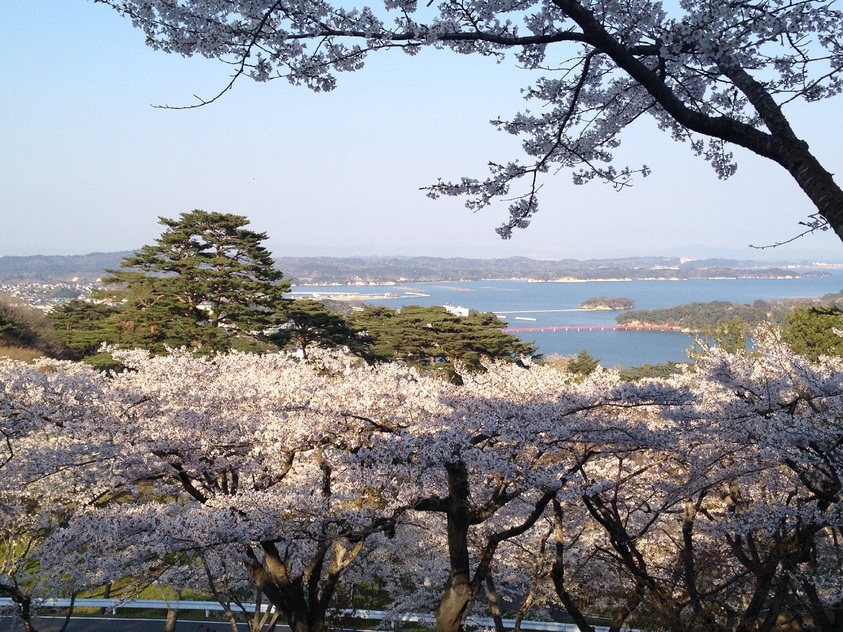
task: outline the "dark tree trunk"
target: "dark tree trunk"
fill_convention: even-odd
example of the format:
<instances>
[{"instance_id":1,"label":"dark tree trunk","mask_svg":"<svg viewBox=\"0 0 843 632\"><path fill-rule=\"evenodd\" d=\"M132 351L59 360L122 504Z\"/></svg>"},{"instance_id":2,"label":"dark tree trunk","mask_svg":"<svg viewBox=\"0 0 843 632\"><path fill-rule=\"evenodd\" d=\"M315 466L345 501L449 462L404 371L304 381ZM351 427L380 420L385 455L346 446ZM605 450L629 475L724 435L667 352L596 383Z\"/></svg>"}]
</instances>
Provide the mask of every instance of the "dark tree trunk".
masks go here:
<instances>
[{"instance_id":1,"label":"dark tree trunk","mask_svg":"<svg viewBox=\"0 0 843 632\"><path fill-rule=\"evenodd\" d=\"M348 540L328 537L317 546L309 562L299 576L290 576L288 565L273 542L264 542L259 545L264 555L261 561L250 546L247 550L248 561L247 568L255 584L277 610L285 615L292 632L324 632L327 628L328 613L341 575L361 552L366 536L394 525L393 520L381 520L370 528L349 536Z\"/></svg>"},{"instance_id":2,"label":"dark tree trunk","mask_svg":"<svg viewBox=\"0 0 843 632\"><path fill-rule=\"evenodd\" d=\"M289 576L287 566L281 558L274 544L264 543L262 547L265 557L262 565L252 550L247 550L251 561L247 567L254 582L272 604L286 616L288 625L293 632L325 632L325 618L327 607L324 612L318 607L318 603L308 603L307 588L301 581ZM326 551L321 551L322 556Z\"/></svg>"},{"instance_id":3,"label":"dark tree trunk","mask_svg":"<svg viewBox=\"0 0 843 632\"><path fill-rule=\"evenodd\" d=\"M57 632L65 632L68 626L74 611L77 594L74 592L71 596L70 601L65 618L62 625Z\"/></svg>"},{"instance_id":4,"label":"dark tree trunk","mask_svg":"<svg viewBox=\"0 0 843 632\"><path fill-rule=\"evenodd\" d=\"M443 594L436 612L437 632L459 632L462 628L463 617L468 606L476 597L476 587L472 584L470 575L469 544L468 534L470 523L468 510L470 491L467 468L463 462L447 465L449 493L446 512L448 549L451 573L449 583Z\"/></svg>"},{"instance_id":5,"label":"dark tree trunk","mask_svg":"<svg viewBox=\"0 0 843 632\"><path fill-rule=\"evenodd\" d=\"M103 599L107 599L110 598L111 591L112 587L112 582L105 583L103 594ZM105 615L109 612L107 607L102 607L104 608L100 608L100 615Z\"/></svg>"},{"instance_id":6,"label":"dark tree trunk","mask_svg":"<svg viewBox=\"0 0 843 632\"><path fill-rule=\"evenodd\" d=\"M811 153L806 143L800 143L798 146L785 150L782 160L778 161L789 172L816 207L819 213L828 223L841 240L843 240L843 191L834 180L832 174L827 171Z\"/></svg>"},{"instance_id":7,"label":"dark tree trunk","mask_svg":"<svg viewBox=\"0 0 843 632\"><path fill-rule=\"evenodd\" d=\"M32 610L31 597L21 591L16 584L0 584L0 591L7 593L16 607L19 618L20 618L25 632L38 632L32 621L33 615Z\"/></svg>"},{"instance_id":8,"label":"dark tree trunk","mask_svg":"<svg viewBox=\"0 0 843 632\"><path fill-rule=\"evenodd\" d=\"M486 594L489 605L490 613L493 619L496 632L505 632L502 617L502 609L501 609L499 597L495 588L493 576L490 572L486 579Z\"/></svg>"},{"instance_id":9,"label":"dark tree trunk","mask_svg":"<svg viewBox=\"0 0 843 632\"><path fill-rule=\"evenodd\" d=\"M595 632L595 628L588 623L584 614L580 609L572 595L568 592L565 582L563 513L560 503L554 499L553 506L555 549L556 553L551 571L551 575L556 593L565 609L578 627L581 632Z\"/></svg>"},{"instance_id":10,"label":"dark tree trunk","mask_svg":"<svg viewBox=\"0 0 843 632\"><path fill-rule=\"evenodd\" d=\"M447 519L447 535L450 572L450 577L436 612L437 632L458 632L462 630L466 611L476 598L481 587L490 573L493 558L500 543L523 534L535 524L555 495L555 491L546 491L536 502L531 512L522 523L488 536L472 577L469 549L469 528L490 519L496 511L512 500L520 496L519 492L507 492L502 487L482 509L471 507L469 475L465 463L458 461L445 466L448 477L448 498L428 499L417 504L415 510L444 512Z\"/></svg>"}]
</instances>

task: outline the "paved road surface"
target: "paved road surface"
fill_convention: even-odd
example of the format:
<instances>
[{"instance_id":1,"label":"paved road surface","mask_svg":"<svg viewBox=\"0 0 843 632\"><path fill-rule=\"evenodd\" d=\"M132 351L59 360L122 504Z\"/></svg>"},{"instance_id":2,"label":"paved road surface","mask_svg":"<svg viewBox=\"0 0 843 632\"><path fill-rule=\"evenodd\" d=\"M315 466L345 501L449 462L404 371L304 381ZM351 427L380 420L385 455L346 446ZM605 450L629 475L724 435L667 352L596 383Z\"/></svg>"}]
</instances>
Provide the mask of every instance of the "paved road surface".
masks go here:
<instances>
[{"instance_id":1,"label":"paved road surface","mask_svg":"<svg viewBox=\"0 0 843 632\"><path fill-rule=\"evenodd\" d=\"M97 618L72 617L66 632L161 632L164 627L164 619L135 619L96 617ZM224 622L179 620L175 632L231 632L230 623ZM35 625L38 632L55 632L59 630L65 618L40 617L35 619ZM19 619L6 616L0 616L0 632L23 632L23 627ZM278 632L289 632L289 628L285 626L277 626ZM248 628L246 624L240 624L239 630L247 632Z\"/></svg>"}]
</instances>

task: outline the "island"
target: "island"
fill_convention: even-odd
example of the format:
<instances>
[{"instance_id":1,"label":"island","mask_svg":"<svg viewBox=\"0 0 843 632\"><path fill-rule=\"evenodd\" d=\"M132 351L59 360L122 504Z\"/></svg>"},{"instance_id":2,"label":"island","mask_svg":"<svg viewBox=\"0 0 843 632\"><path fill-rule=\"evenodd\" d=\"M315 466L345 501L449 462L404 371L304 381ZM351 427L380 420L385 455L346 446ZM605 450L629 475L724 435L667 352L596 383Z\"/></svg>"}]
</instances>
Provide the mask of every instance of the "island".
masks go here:
<instances>
[{"instance_id":1,"label":"island","mask_svg":"<svg viewBox=\"0 0 843 632\"><path fill-rule=\"evenodd\" d=\"M620 311L634 308L635 302L633 299L625 298L599 296L590 298L585 301L580 305L580 309L596 311Z\"/></svg>"},{"instance_id":2,"label":"island","mask_svg":"<svg viewBox=\"0 0 843 632\"><path fill-rule=\"evenodd\" d=\"M800 306L823 308L843 306L843 293L834 293L818 298L792 298L768 300L757 300L751 304L736 304L726 301L696 302L672 307L647 310L632 310L616 316L619 329L649 329L667 331L678 331L695 334L713 330L720 323L740 318L751 327L767 322L783 324L794 309Z\"/></svg>"}]
</instances>

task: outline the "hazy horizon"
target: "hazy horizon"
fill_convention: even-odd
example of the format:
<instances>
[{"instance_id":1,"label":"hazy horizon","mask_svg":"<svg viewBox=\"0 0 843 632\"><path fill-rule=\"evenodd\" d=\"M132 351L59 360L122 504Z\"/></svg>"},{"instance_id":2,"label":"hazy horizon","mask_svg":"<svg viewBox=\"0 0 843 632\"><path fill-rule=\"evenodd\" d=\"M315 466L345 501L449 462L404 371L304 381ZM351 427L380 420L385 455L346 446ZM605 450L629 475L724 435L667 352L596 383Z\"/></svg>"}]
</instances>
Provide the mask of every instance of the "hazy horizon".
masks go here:
<instances>
[{"instance_id":1,"label":"hazy horizon","mask_svg":"<svg viewBox=\"0 0 843 632\"><path fill-rule=\"evenodd\" d=\"M694 260L723 259L770 264L809 264L818 263L836 265L843 265L843 256L837 259L784 257L771 255L763 256L746 256L739 251L733 252L723 251L719 253L670 254L643 253L597 257L558 257L524 254L491 254L487 256L481 255L412 253L371 253L331 248L324 249L299 245L282 245L280 249L274 249L270 243L268 247L274 259L287 257L320 258L401 258L426 257L446 259L451 258L485 260L503 260L511 258L523 258L549 261L572 260L585 262L590 261L647 258L668 258ZM64 257L104 255L138 251L142 246L116 250L111 249L82 252L49 253L43 252L25 255L8 255L0 254L0 259L11 258ZM770 251L758 251L764 253Z\"/></svg>"}]
</instances>

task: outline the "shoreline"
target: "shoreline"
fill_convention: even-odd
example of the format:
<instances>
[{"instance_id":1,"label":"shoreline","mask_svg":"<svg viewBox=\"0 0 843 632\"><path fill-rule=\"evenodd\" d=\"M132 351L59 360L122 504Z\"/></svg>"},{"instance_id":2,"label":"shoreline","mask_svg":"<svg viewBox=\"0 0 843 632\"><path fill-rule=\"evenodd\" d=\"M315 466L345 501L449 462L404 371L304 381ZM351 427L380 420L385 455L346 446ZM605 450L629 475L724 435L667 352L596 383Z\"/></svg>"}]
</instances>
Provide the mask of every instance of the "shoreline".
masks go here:
<instances>
[{"instance_id":1,"label":"shoreline","mask_svg":"<svg viewBox=\"0 0 843 632\"><path fill-rule=\"evenodd\" d=\"M748 275L720 276L678 277L614 277L582 279L571 277L564 277L556 279L519 278L489 278L442 280L420 280L412 281L405 279L398 280L331 282L304 282L292 285L291 288L302 287L388 287L399 289L403 286L418 284L449 284L487 282L515 282L535 284L547 283L549 284L564 283L622 283L639 281L652 282L722 281L746 280L763 281L777 281L798 280L818 275L795 275L761 276ZM832 276L826 273L820 276Z\"/></svg>"}]
</instances>

